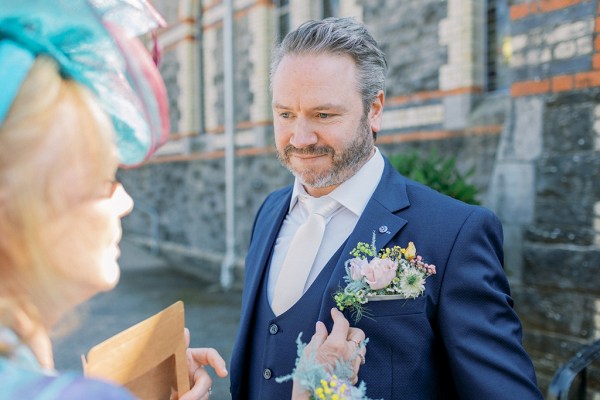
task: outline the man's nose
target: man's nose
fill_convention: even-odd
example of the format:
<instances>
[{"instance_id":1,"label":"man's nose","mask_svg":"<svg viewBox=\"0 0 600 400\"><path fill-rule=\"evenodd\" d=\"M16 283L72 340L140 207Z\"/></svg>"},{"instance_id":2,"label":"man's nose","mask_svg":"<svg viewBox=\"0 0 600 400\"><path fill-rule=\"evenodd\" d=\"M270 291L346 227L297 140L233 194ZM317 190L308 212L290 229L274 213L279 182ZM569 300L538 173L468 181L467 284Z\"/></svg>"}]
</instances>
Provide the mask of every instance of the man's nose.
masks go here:
<instances>
[{"instance_id":1,"label":"man's nose","mask_svg":"<svg viewBox=\"0 0 600 400\"><path fill-rule=\"evenodd\" d=\"M293 129L294 129L290 142L294 147L299 148L303 148L312 145L316 144L318 140L318 136L315 128L313 124L312 124L304 118L298 118L295 124Z\"/></svg>"}]
</instances>

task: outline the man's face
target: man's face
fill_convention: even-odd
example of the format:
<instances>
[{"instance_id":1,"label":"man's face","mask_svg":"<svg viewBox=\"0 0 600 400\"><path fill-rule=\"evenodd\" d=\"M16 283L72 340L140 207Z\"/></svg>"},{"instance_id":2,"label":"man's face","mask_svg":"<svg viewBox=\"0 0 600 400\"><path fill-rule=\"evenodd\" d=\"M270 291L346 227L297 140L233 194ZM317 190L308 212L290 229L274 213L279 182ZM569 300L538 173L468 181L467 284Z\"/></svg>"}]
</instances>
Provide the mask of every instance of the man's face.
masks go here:
<instances>
[{"instance_id":1,"label":"man's face","mask_svg":"<svg viewBox=\"0 0 600 400\"><path fill-rule=\"evenodd\" d=\"M308 193L315 195L325 195L354 175L374 153L373 131L379 131L383 104L383 93L374 101L369 112L365 115L362 101L357 82L357 71L354 61L348 56L320 54L314 55L285 56L280 63L273 77L273 111L275 140L280 160L303 184Z\"/></svg>"}]
</instances>

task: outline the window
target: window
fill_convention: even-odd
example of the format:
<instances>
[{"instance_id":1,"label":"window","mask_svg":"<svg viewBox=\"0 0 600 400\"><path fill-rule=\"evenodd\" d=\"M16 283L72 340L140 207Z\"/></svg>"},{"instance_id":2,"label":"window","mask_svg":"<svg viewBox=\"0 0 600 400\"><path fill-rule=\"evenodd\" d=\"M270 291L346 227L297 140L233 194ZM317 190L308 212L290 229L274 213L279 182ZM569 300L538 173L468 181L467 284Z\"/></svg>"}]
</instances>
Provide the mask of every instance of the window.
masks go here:
<instances>
[{"instance_id":1,"label":"window","mask_svg":"<svg viewBox=\"0 0 600 400\"><path fill-rule=\"evenodd\" d=\"M277 41L281 42L285 36L290 30L290 13L289 0L277 0L275 14L276 12L276 23Z\"/></svg>"},{"instance_id":2,"label":"window","mask_svg":"<svg viewBox=\"0 0 600 400\"><path fill-rule=\"evenodd\" d=\"M487 0L487 7L486 23L487 33L487 48L485 57L486 61L486 90L493 91L507 89L509 85L510 59L511 54L510 45L510 29L509 7L508 0Z\"/></svg>"},{"instance_id":3,"label":"window","mask_svg":"<svg viewBox=\"0 0 600 400\"><path fill-rule=\"evenodd\" d=\"M339 0L322 0L321 7L322 5L322 18L333 17L339 16Z\"/></svg>"}]
</instances>

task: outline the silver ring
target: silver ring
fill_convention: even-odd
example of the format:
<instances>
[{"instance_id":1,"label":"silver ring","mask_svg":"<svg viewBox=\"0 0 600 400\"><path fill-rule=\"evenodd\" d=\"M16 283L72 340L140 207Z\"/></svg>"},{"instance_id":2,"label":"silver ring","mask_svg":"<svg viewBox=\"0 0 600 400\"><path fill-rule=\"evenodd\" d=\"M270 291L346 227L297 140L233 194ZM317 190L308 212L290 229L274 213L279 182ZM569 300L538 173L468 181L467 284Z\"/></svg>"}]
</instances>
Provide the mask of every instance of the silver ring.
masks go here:
<instances>
[{"instance_id":1,"label":"silver ring","mask_svg":"<svg viewBox=\"0 0 600 400\"><path fill-rule=\"evenodd\" d=\"M365 362L365 357L361 354L360 353L358 354L361 360L361 365L364 365L366 361Z\"/></svg>"},{"instance_id":2,"label":"silver ring","mask_svg":"<svg viewBox=\"0 0 600 400\"><path fill-rule=\"evenodd\" d=\"M212 393L212 387L209 387L208 392L209 397Z\"/></svg>"},{"instance_id":3,"label":"silver ring","mask_svg":"<svg viewBox=\"0 0 600 400\"><path fill-rule=\"evenodd\" d=\"M357 348L360 348L361 346L361 341L354 340L350 340L355 343Z\"/></svg>"}]
</instances>

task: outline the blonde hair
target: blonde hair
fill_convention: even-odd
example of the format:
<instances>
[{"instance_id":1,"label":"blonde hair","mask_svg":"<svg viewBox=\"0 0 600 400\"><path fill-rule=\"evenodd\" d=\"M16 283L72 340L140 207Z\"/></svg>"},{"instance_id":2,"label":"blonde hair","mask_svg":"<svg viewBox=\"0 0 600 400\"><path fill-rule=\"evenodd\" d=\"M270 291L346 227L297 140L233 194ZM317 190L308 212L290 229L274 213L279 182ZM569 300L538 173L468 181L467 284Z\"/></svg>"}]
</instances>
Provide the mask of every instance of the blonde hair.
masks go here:
<instances>
[{"instance_id":1,"label":"blonde hair","mask_svg":"<svg viewBox=\"0 0 600 400\"><path fill-rule=\"evenodd\" d=\"M45 221L53 216L68 211L73 205L92 194L104 180L113 179L117 161L112 123L86 88L74 81L62 78L54 61L45 57L38 57L18 93L5 120L0 127L0 324L11 326L17 313L24 313L37 324L41 325L41 317L34 304L53 304L61 299L61 288L55 285L56 268L48 263L40 231Z\"/></svg>"}]
</instances>

